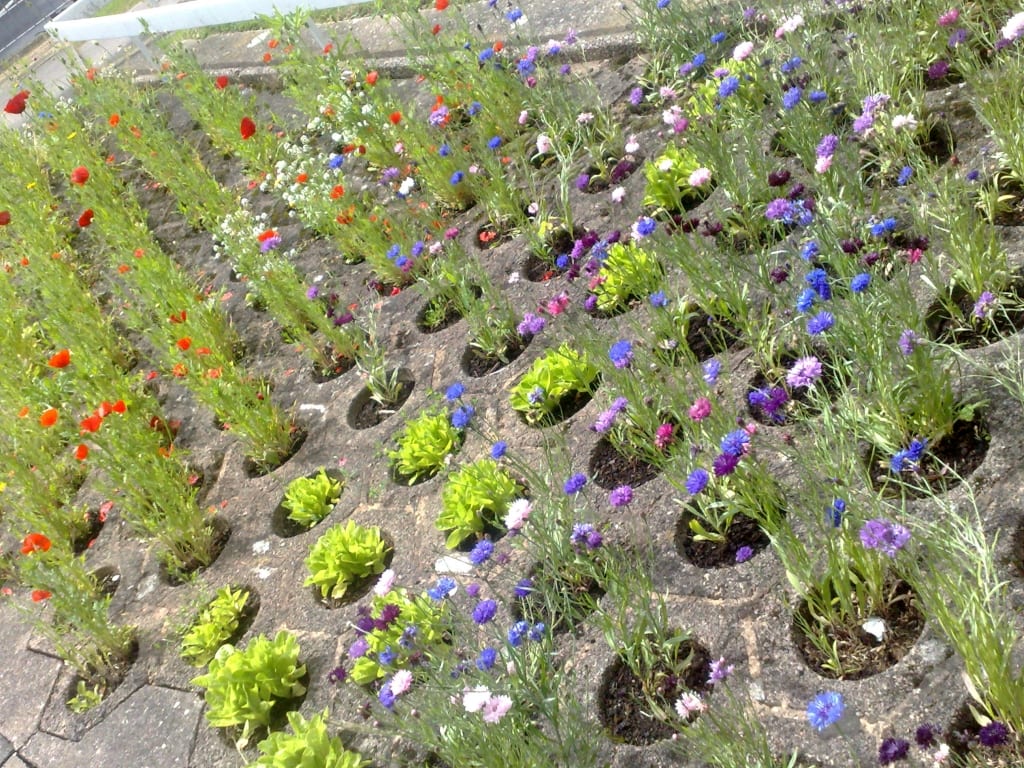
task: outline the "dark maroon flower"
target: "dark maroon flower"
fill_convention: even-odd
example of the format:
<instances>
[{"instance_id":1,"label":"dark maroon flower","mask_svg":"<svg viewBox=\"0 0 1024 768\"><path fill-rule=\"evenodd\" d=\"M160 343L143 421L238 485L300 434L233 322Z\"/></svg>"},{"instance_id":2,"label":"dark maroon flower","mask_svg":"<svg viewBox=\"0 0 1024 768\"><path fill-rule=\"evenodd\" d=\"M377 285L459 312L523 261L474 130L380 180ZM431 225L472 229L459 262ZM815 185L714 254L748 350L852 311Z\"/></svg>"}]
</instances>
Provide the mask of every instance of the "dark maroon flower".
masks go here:
<instances>
[{"instance_id":1,"label":"dark maroon flower","mask_svg":"<svg viewBox=\"0 0 1024 768\"><path fill-rule=\"evenodd\" d=\"M909 752L909 742L903 739L889 737L884 739L880 745L878 757L880 765L887 765L906 758Z\"/></svg>"},{"instance_id":2,"label":"dark maroon flower","mask_svg":"<svg viewBox=\"0 0 1024 768\"><path fill-rule=\"evenodd\" d=\"M770 279L773 284L780 284L784 282L788 279L789 273L788 268L784 266L779 266L772 269L769 275Z\"/></svg>"},{"instance_id":3,"label":"dark maroon flower","mask_svg":"<svg viewBox=\"0 0 1024 768\"><path fill-rule=\"evenodd\" d=\"M859 238L854 238L852 239L845 239L840 241L840 247L843 252L850 255L858 253L860 251L864 244L863 240Z\"/></svg>"},{"instance_id":4,"label":"dark maroon flower","mask_svg":"<svg viewBox=\"0 0 1024 768\"><path fill-rule=\"evenodd\" d=\"M948 62L943 60L939 60L930 65L927 70L927 77L931 80L940 80L948 74L950 68Z\"/></svg>"},{"instance_id":5,"label":"dark maroon flower","mask_svg":"<svg viewBox=\"0 0 1024 768\"><path fill-rule=\"evenodd\" d=\"M609 176L611 184L616 184L634 172L637 164L629 159L624 158L615 165L610 172Z\"/></svg>"},{"instance_id":6,"label":"dark maroon flower","mask_svg":"<svg viewBox=\"0 0 1024 768\"><path fill-rule=\"evenodd\" d=\"M781 186L787 183L791 176L790 172L786 169L782 169L777 171L773 171L768 174L768 183L770 187L776 187Z\"/></svg>"}]
</instances>

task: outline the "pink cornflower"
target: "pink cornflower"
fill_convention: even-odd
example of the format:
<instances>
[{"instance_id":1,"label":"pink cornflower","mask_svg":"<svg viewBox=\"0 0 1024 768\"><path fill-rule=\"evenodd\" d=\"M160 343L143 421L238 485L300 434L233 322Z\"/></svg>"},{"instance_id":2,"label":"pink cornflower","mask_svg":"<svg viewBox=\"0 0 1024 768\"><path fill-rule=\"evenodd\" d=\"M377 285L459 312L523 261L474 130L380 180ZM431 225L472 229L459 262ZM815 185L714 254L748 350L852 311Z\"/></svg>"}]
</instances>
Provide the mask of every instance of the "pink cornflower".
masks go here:
<instances>
[{"instance_id":1,"label":"pink cornflower","mask_svg":"<svg viewBox=\"0 0 1024 768\"><path fill-rule=\"evenodd\" d=\"M690 418L695 421L700 421L710 415L712 407L710 400L704 397L700 397L690 406L688 413Z\"/></svg>"},{"instance_id":2,"label":"pink cornflower","mask_svg":"<svg viewBox=\"0 0 1024 768\"><path fill-rule=\"evenodd\" d=\"M951 8L939 16L938 21L938 25L942 27L950 26L958 20L960 14L959 10L955 8Z\"/></svg>"},{"instance_id":3,"label":"pink cornflower","mask_svg":"<svg viewBox=\"0 0 1024 768\"><path fill-rule=\"evenodd\" d=\"M674 428L671 423L663 423L657 428L654 442L655 446L658 450L664 451L672 441Z\"/></svg>"},{"instance_id":4,"label":"pink cornflower","mask_svg":"<svg viewBox=\"0 0 1024 768\"><path fill-rule=\"evenodd\" d=\"M491 724L496 724L509 712L512 706L512 701L510 697L506 695L497 695L489 698L482 708L483 716L483 722Z\"/></svg>"}]
</instances>

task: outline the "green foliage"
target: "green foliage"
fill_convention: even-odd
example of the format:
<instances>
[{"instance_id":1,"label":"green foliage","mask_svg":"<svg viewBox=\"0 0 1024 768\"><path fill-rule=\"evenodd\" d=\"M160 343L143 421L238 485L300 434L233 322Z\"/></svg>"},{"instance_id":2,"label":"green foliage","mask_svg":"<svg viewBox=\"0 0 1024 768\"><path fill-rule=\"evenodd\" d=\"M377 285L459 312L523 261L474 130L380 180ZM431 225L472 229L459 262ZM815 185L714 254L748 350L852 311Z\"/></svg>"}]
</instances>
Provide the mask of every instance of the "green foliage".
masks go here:
<instances>
[{"instance_id":1,"label":"green foliage","mask_svg":"<svg viewBox=\"0 0 1024 768\"><path fill-rule=\"evenodd\" d=\"M492 459L485 458L462 467L449 477L442 492L442 511L435 524L439 530L449 532L446 542L447 548L454 548L471 535L482 533L488 524L494 524L507 510L509 503L521 494L522 488L509 474Z\"/></svg>"},{"instance_id":2,"label":"green foliage","mask_svg":"<svg viewBox=\"0 0 1024 768\"><path fill-rule=\"evenodd\" d=\"M709 183L699 188L690 185L689 180L692 173L700 168L702 164L695 153L687 148L669 144L658 158L645 164L644 171L647 182L643 204L668 211L675 211L692 207L702 201L713 190L713 185Z\"/></svg>"},{"instance_id":3,"label":"green foliage","mask_svg":"<svg viewBox=\"0 0 1024 768\"><path fill-rule=\"evenodd\" d=\"M305 528L309 528L323 520L330 512L339 499L342 488L342 482L328 476L325 469L321 468L316 476L297 478L289 483L283 504L288 511L288 519Z\"/></svg>"},{"instance_id":4,"label":"green foliage","mask_svg":"<svg viewBox=\"0 0 1024 768\"><path fill-rule=\"evenodd\" d=\"M282 630L272 640L263 634L253 638L243 651L229 644L222 645L210 662L208 672L192 679L192 684L205 688L206 717L212 727L244 726L239 744L245 746L252 728L269 725L271 711L277 699L295 698L305 693L306 687L299 681L306 673L306 666L298 664L299 646L294 636Z\"/></svg>"},{"instance_id":5,"label":"green foliage","mask_svg":"<svg viewBox=\"0 0 1024 768\"><path fill-rule=\"evenodd\" d=\"M364 528L350 519L347 524L334 526L321 536L312 547L306 561L306 566L311 575L305 581L305 586L314 585L320 588L323 598L341 599L352 584L359 579L382 572L388 548L381 536L379 527Z\"/></svg>"},{"instance_id":6,"label":"green foliage","mask_svg":"<svg viewBox=\"0 0 1024 768\"><path fill-rule=\"evenodd\" d=\"M398 438L398 449L387 452L396 473L406 479L410 485L424 477L431 477L442 469L448 456L457 449L462 440L462 432L451 425L449 416L445 411L433 412L427 411L405 424L405 428Z\"/></svg>"},{"instance_id":7,"label":"green foliage","mask_svg":"<svg viewBox=\"0 0 1024 768\"><path fill-rule=\"evenodd\" d=\"M451 624L447 601L434 602L425 594L409 597L405 589L394 589L383 596L374 596L371 607L370 616L375 619L380 618L385 606L392 605L398 608L397 619L375 627L363 636L367 643L368 651L355 660L347 678L359 685L366 685L397 670L411 665L426 652L430 654L440 653L449 641ZM378 663L379 653L389 648L397 655L386 669ZM416 627L415 643L403 645L399 642L408 627Z\"/></svg>"},{"instance_id":8,"label":"green foliage","mask_svg":"<svg viewBox=\"0 0 1024 768\"><path fill-rule=\"evenodd\" d=\"M585 354L575 351L565 342L558 349L550 350L536 360L528 371L512 389L510 399L512 407L524 415L528 423L536 425L548 421L565 396L573 393L588 392L592 390L598 375L598 368L589 361Z\"/></svg>"},{"instance_id":9,"label":"green foliage","mask_svg":"<svg viewBox=\"0 0 1024 768\"><path fill-rule=\"evenodd\" d=\"M664 278L664 269L655 255L633 242L625 243L618 242L611 246L598 274L600 282L592 289L597 298L597 309L606 312L624 309L631 300L648 295L658 289Z\"/></svg>"},{"instance_id":10,"label":"green foliage","mask_svg":"<svg viewBox=\"0 0 1024 768\"><path fill-rule=\"evenodd\" d=\"M213 658L220 646L226 642L237 630L241 614L249 598L249 592L245 590L233 590L229 586L218 590L216 597L205 607L183 637L180 656L193 666L203 666Z\"/></svg>"},{"instance_id":11,"label":"green foliage","mask_svg":"<svg viewBox=\"0 0 1024 768\"><path fill-rule=\"evenodd\" d=\"M88 686L84 680L79 680L77 684L76 695L67 701L67 707L76 713L83 713L88 711L102 702L102 696L98 686L92 687Z\"/></svg>"},{"instance_id":12,"label":"green foliage","mask_svg":"<svg viewBox=\"0 0 1024 768\"><path fill-rule=\"evenodd\" d=\"M369 764L357 753L346 750L338 737L328 737L326 722L329 714L327 709L307 721L297 712L289 712L287 716L293 733L274 732L258 744L260 756L252 765L258 768L361 768Z\"/></svg>"}]
</instances>

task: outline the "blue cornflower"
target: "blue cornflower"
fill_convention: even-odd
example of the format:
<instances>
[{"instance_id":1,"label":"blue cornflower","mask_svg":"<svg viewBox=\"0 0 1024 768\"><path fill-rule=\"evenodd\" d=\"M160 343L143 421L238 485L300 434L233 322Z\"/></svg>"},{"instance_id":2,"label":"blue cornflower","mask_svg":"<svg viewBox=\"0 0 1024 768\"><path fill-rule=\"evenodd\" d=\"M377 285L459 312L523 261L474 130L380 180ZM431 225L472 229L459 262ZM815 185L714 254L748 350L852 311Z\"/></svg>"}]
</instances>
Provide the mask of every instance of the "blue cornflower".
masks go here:
<instances>
[{"instance_id":1,"label":"blue cornflower","mask_svg":"<svg viewBox=\"0 0 1024 768\"><path fill-rule=\"evenodd\" d=\"M489 47L482 50L478 55L478 60L480 63L484 63L489 60L494 56L494 52L492 48Z\"/></svg>"},{"instance_id":2,"label":"blue cornflower","mask_svg":"<svg viewBox=\"0 0 1024 768\"><path fill-rule=\"evenodd\" d=\"M730 76L723 79L720 84L718 92L718 96L722 99L728 98L738 90L740 82L737 76Z\"/></svg>"},{"instance_id":3,"label":"blue cornflower","mask_svg":"<svg viewBox=\"0 0 1024 768\"><path fill-rule=\"evenodd\" d=\"M506 441L501 440L494 443L491 448L490 454L491 458L497 460L501 458L506 454L508 446Z\"/></svg>"},{"instance_id":4,"label":"blue cornflower","mask_svg":"<svg viewBox=\"0 0 1024 768\"><path fill-rule=\"evenodd\" d=\"M529 577L525 577L517 582L514 588L513 593L516 598L522 599L533 592L533 581Z\"/></svg>"},{"instance_id":5,"label":"blue cornflower","mask_svg":"<svg viewBox=\"0 0 1024 768\"><path fill-rule=\"evenodd\" d=\"M850 288L853 293L862 293L868 288L871 281L871 277L869 273L859 273L851 279Z\"/></svg>"},{"instance_id":6,"label":"blue cornflower","mask_svg":"<svg viewBox=\"0 0 1024 768\"><path fill-rule=\"evenodd\" d=\"M445 143L441 145L438 149L438 154L442 157L448 157L451 153L451 149L449 145Z\"/></svg>"},{"instance_id":7,"label":"blue cornflower","mask_svg":"<svg viewBox=\"0 0 1024 768\"><path fill-rule=\"evenodd\" d=\"M815 268L808 273L805 277L805 281L810 285L822 300L831 300L831 290L827 274L823 268Z\"/></svg>"},{"instance_id":8,"label":"blue cornflower","mask_svg":"<svg viewBox=\"0 0 1024 768\"><path fill-rule=\"evenodd\" d=\"M791 110L798 104L802 96L802 90L798 87L794 86L786 91L783 95L782 102L784 109Z\"/></svg>"},{"instance_id":9,"label":"blue cornflower","mask_svg":"<svg viewBox=\"0 0 1024 768\"><path fill-rule=\"evenodd\" d=\"M710 41L712 44L717 45L724 41L726 38L726 33L723 31L721 31L716 33L711 36Z\"/></svg>"},{"instance_id":10,"label":"blue cornflower","mask_svg":"<svg viewBox=\"0 0 1024 768\"><path fill-rule=\"evenodd\" d=\"M724 436L721 441L720 446L722 453L737 457L742 456L745 451L746 446L750 443L750 436L744 429L739 429L731 432Z\"/></svg>"},{"instance_id":11,"label":"blue cornflower","mask_svg":"<svg viewBox=\"0 0 1024 768\"><path fill-rule=\"evenodd\" d=\"M445 397L448 402L453 402L461 398L464 393L465 389L464 385L460 382L455 382L448 387L445 394Z\"/></svg>"},{"instance_id":12,"label":"blue cornflower","mask_svg":"<svg viewBox=\"0 0 1024 768\"><path fill-rule=\"evenodd\" d=\"M871 235L875 237L881 237L888 233L892 232L896 229L897 223L895 218L889 217L871 225L870 230Z\"/></svg>"},{"instance_id":13,"label":"blue cornflower","mask_svg":"<svg viewBox=\"0 0 1024 768\"><path fill-rule=\"evenodd\" d=\"M702 374L706 383L713 384L716 382L721 370L721 363L715 358L711 358L703 363L702 368Z\"/></svg>"},{"instance_id":14,"label":"blue cornflower","mask_svg":"<svg viewBox=\"0 0 1024 768\"><path fill-rule=\"evenodd\" d=\"M686 481L685 486L688 493L695 495L701 492L708 484L710 477L708 472L702 468L697 468L690 473Z\"/></svg>"},{"instance_id":15,"label":"blue cornflower","mask_svg":"<svg viewBox=\"0 0 1024 768\"><path fill-rule=\"evenodd\" d=\"M798 297L796 304L796 310L801 313L806 313L811 309L817 295L813 288L805 288Z\"/></svg>"},{"instance_id":16,"label":"blue cornflower","mask_svg":"<svg viewBox=\"0 0 1024 768\"><path fill-rule=\"evenodd\" d=\"M690 63L693 69L701 67L706 61L706 54L703 52L698 52L693 58Z\"/></svg>"},{"instance_id":17,"label":"blue cornflower","mask_svg":"<svg viewBox=\"0 0 1024 768\"><path fill-rule=\"evenodd\" d=\"M913 168L910 166L904 166L901 170L897 179L897 184L900 186L907 185L913 174Z\"/></svg>"},{"instance_id":18,"label":"blue cornflower","mask_svg":"<svg viewBox=\"0 0 1024 768\"><path fill-rule=\"evenodd\" d=\"M813 240L808 240L803 246L801 250L801 256L804 260L811 261L820 253L820 248L817 242Z\"/></svg>"},{"instance_id":19,"label":"blue cornflower","mask_svg":"<svg viewBox=\"0 0 1024 768\"><path fill-rule=\"evenodd\" d=\"M890 471L897 473L907 470L916 471L919 467L920 461L927 447L928 441L914 438L911 442L908 448L897 451L890 460Z\"/></svg>"},{"instance_id":20,"label":"blue cornflower","mask_svg":"<svg viewBox=\"0 0 1024 768\"><path fill-rule=\"evenodd\" d=\"M784 73L791 73L800 67L803 63L801 57L795 56L786 61L780 66L780 70Z\"/></svg>"},{"instance_id":21,"label":"blue cornflower","mask_svg":"<svg viewBox=\"0 0 1024 768\"><path fill-rule=\"evenodd\" d=\"M487 145L489 149L494 150L498 149L502 144L502 138L499 136L494 136L488 141Z\"/></svg>"},{"instance_id":22,"label":"blue cornflower","mask_svg":"<svg viewBox=\"0 0 1024 768\"><path fill-rule=\"evenodd\" d=\"M658 291L649 295L649 302L653 308L662 308L668 305L668 300L664 291Z\"/></svg>"},{"instance_id":23,"label":"blue cornflower","mask_svg":"<svg viewBox=\"0 0 1024 768\"><path fill-rule=\"evenodd\" d=\"M494 543L488 539L481 539L473 548L469 554L469 561L475 565L480 565L487 561L492 556L494 549Z\"/></svg>"},{"instance_id":24,"label":"blue cornflower","mask_svg":"<svg viewBox=\"0 0 1024 768\"><path fill-rule=\"evenodd\" d=\"M482 649L475 663L477 668L482 671L489 671L494 665L497 658L497 652L495 649L487 647L487 648Z\"/></svg>"},{"instance_id":25,"label":"blue cornflower","mask_svg":"<svg viewBox=\"0 0 1024 768\"><path fill-rule=\"evenodd\" d=\"M455 185L459 184L463 180L465 173L460 170L456 170L450 178L450 184Z\"/></svg>"},{"instance_id":26,"label":"blue cornflower","mask_svg":"<svg viewBox=\"0 0 1024 768\"><path fill-rule=\"evenodd\" d=\"M454 579L450 577L441 577L435 586L427 591L428 596L435 601L440 601L450 596L456 589L457 585Z\"/></svg>"},{"instance_id":27,"label":"blue cornflower","mask_svg":"<svg viewBox=\"0 0 1024 768\"><path fill-rule=\"evenodd\" d=\"M825 311L820 311L808 320L806 325L808 333L813 336L823 333L832 328L835 322L835 318L832 313Z\"/></svg>"},{"instance_id":28,"label":"blue cornflower","mask_svg":"<svg viewBox=\"0 0 1024 768\"><path fill-rule=\"evenodd\" d=\"M737 564L741 564L751 559L754 554L754 550L749 546L740 546L735 553L735 561Z\"/></svg>"},{"instance_id":29,"label":"blue cornflower","mask_svg":"<svg viewBox=\"0 0 1024 768\"><path fill-rule=\"evenodd\" d=\"M535 405L543 402L546 396L544 388L538 385L527 395L528 402Z\"/></svg>"},{"instance_id":30,"label":"blue cornflower","mask_svg":"<svg viewBox=\"0 0 1024 768\"><path fill-rule=\"evenodd\" d=\"M340 154L331 154L328 164L329 168L333 169L337 169L343 164L345 159L344 155Z\"/></svg>"},{"instance_id":31,"label":"blue cornflower","mask_svg":"<svg viewBox=\"0 0 1024 768\"><path fill-rule=\"evenodd\" d=\"M467 109L467 113L471 116L477 115L482 109L482 104L478 101L472 101Z\"/></svg>"},{"instance_id":32,"label":"blue cornflower","mask_svg":"<svg viewBox=\"0 0 1024 768\"><path fill-rule=\"evenodd\" d=\"M846 507L846 503L843 499L835 498L826 513L826 519L835 529L841 526L842 520Z\"/></svg>"},{"instance_id":33,"label":"blue cornflower","mask_svg":"<svg viewBox=\"0 0 1024 768\"><path fill-rule=\"evenodd\" d=\"M633 350L632 343L628 340L619 340L612 345L609 350L608 355L613 364L616 369L620 369L629 367L633 359Z\"/></svg>"},{"instance_id":34,"label":"blue cornflower","mask_svg":"<svg viewBox=\"0 0 1024 768\"><path fill-rule=\"evenodd\" d=\"M396 697L391 690L390 684L390 680L383 685L378 694L379 701L386 709L392 709L396 699Z\"/></svg>"},{"instance_id":35,"label":"blue cornflower","mask_svg":"<svg viewBox=\"0 0 1024 768\"><path fill-rule=\"evenodd\" d=\"M495 600L491 599L486 599L478 603L475 607L472 613L472 618L475 623L479 625L485 624L493 619L497 611L497 604Z\"/></svg>"},{"instance_id":36,"label":"blue cornflower","mask_svg":"<svg viewBox=\"0 0 1024 768\"><path fill-rule=\"evenodd\" d=\"M544 633L546 629L546 625L542 622L539 622L532 626L528 633L528 636L531 641L538 642L543 639Z\"/></svg>"},{"instance_id":37,"label":"blue cornflower","mask_svg":"<svg viewBox=\"0 0 1024 768\"><path fill-rule=\"evenodd\" d=\"M579 492L587 484L587 477L581 473L574 474L565 481L564 488L564 492L568 495L572 495Z\"/></svg>"},{"instance_id":38,"label":"blue cornflower","mask_svg":"<svg viewBox=\"0 0 1024 768\"><path fill-rule=\"evenodd\" d=\"M826 92L822 90L812 90L808 95L808 100L814 103L819 103L827 100L828 96Z\"/></svg>"},{"instance_id":39,"label":"blue cornflower","mask_svg":"<svg viewBox=\"0 0 1024 768\"><path fill-rule=\"evenodd\" d=\"M514 647L520 647L524 636L528 633L530 626L528 622L522 620L515 623L509 630L507 634L508 643Z\"/></svg>"},{"instance_id":40,"label":"blue cornflower","mask_svg":"<svg viewBox=\"0 0 1024 768\"><path fill-rule=\"evenodd\" d=\"M451 415L450 421L453 427L460 429L465 429L469 424L475 412L475 408L471 405L466 404L455 410Z\"/></svg>"},{"instance_id":41,"label":"blue cornflower","mask_svg":"<svg viewBox=\"0 0 1024 768\"><path fill-rule=\"evenodd\" d=\"M397 653L389 646L388 646L378 654L378 661L380 665L385 666L390 665L397 657Z\"/></svg>"},{"instance_id":42,"label":"blue cornflower","mask_svg":"<svg viewBox=\"0 0 1024 768\"><path fill-rule=\"evenodd\" d=\"M657 4L657 8L659 9L663 9L667 7L670 3L670 0L658 0Z\"/></svg>"},{"instance_id":43,"label":"blue cornflower","mask_svg":"<svg viewBox=\"0 0 1024 768\"><path fill-rule=\"evenodd\" d=\"M520 20L523 16L523 12L520 8L515 8L505 14L505 17L508 22L513 24Z\"/></svg>"},{"instance_id":44,"label":"blue cornflower","mask_svg":"<svg viewBox=\"0 0 1024 768\"><path fill-rule=\"evenodd\" d=\"M809 723L819 731L821 731L837 722L842 717L845 706L843 697L840 693L832 691L825 691L814 697L808 706L806 712Z\"/></svg>"},{"instance_id":45,"label":"blue cornflower","mask_svg":"<svg viewBox=\"0 0 1024 768\"><path fill-rule=\"evenodd\" d=\"M637 235L641 237L646 237L652 234L655 230L657 225L655 220L651 217L645 217L640 218L634 225L634 229Z\"/></svg>"}]
</instances>

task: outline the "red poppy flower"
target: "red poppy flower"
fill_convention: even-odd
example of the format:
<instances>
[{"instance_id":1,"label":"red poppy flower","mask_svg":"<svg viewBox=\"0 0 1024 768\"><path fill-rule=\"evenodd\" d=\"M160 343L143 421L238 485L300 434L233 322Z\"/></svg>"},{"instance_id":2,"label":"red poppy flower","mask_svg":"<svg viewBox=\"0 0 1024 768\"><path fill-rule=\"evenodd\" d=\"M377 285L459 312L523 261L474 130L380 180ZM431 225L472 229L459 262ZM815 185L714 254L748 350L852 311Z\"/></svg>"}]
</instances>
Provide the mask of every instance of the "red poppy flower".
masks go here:
<instances>
[{"instance_id":1,"label":"red poppy flower","mask_svg":"<svg viewBox=\"0 0 1024 768\"><path fill-rule=\"evenodd\" d=\"M49 358L48 364L50 367L57 368L65 368L70 362L70 351L67 349L62 349Z\"/></svg>"},{"instance_id":2,"label":"red poppy flower","mask_svg":"<svg viewBox=\"0 0 1024 768\"><path fill-rule=\"evenodd\" d=\"M83 166L78 166L70 173L70 180L72 184L83 186L88 181L90 174L87 168Z\"/></svg>"},{"instance_id":3,"label":"red poppy flower","mask_svg":"<svg viewBox=\"0 0 1024 768\"><path fill-rule=\"evenodd\" d=\"M104 418L108 415L113 412L113 405L108 401L102 401L94 413L102 418Z\"/></svg>"},{"instance_id":4,"label":"red poppy flower","mask_svg":"<svg viewBox=\"0 0 1024 768\"><path fill-rule=\"evenodd\" d=\"M498 41L493 44L492 48L493 48L494 52L498 53L503 50L504 45L502 41Z\"/></svg>"},{"instance_id":5,"label":"red poppy flower","mask_svg":"<svg viewBox=\"0 0 1024 768\"><path fill-rule=\"evenodd\" d=\"M41 602L51 597L52 593L46 590L38 589L32 591L31 596L32 602Z\"/></svg>"},{"instance_id":6,"label":"red poppy flower","mask_svg":"<svg viewBox=\"0 0 1024 768\"><path fill-rule=\"evenodd\" d=\"M215 83L215 88L222 90L226 88L229 83L229 78L225 75L221 75L216 78Z\"/></svg>"},{"instance_id":7,"label":"red poppy flower","mask_svg":"<svg viewBox=\"0 0 1024 768\"><path fill-rule=\"evenodd\" d=\"M57 422L59 414L57 409L52 407L43 411L39 420L40 425L47 428L52 426Z\"/></svg>"},{"instance_id":8,"label":"red poppy flower","mask_svg":"<svg viewBox=\"0 0 1024 768\"><path fill-rule=\"evenodd\" d=\"M52 544L48 537L38 532L34 532L27 535L23 541L21 549L21 553L27 555L37 551L45 552L49 550Z\"/></svg>"},{"instance_id":9,"label":"red poppy flower","mask_svg":"<svg viewBox=\"0 0 1024 768\"><path fill-rule=\"evenodd\" d=\"M435 10L440 11L444 11L449 5L449 0L435 0Z\"/></svg>"},{"instance_id":10,"label":"red poppy flower","mask_svg":"<svg viewBox=\"0 0 1024 768\"><path fill-rule=\"evenodd\" d=\"M335 185L331 191L330 195L331 199L337 199L343 196L345 192L343 185Z\"/></svg>"},{"instance_id":11,"label":"red poppy flower","mask_svg":"<svg viewBox=\"0 0 1024 768\"><path fill-rule=\"evenodd\" d=\"M76 449L74 453L75 458L80 461L84 461L87 457L89 452L88 446L84 444L79 444Z\"/></svg>"},{"instance_id":12,"label":"red poppy flower","mask_svg":"<svg viewBox=\"0 0 1024 768\"><path fill-rule=\"evenodd\" d=\"M119 114L113 112L108 119L108 122L111 127L115 127L119 124L120 120Z\"/></svg>"},{"instance_id":13,"label":"red poppy flower","mask_svg":"<svg viewBox=\"0 0 1024 768\"><path fill-rule=\"evenodd\" d=\"M275 237L279 234L273 229L269 229L264 231L257 236L258 241L261 243L265 242Z\"/></svg>"},{"instance_id":14,"label":"red poppy flower","mask_svg":"<svg viewBox=\"0 0 1024 768\"><path fill-rule=\"evenodd\" d=\"M202 356L210 355L213 351L208 347L200 347L196 349L196 354Z\"/></svg>"},{"instance_id":15,"label":"red poppy flower","mask_svg":"<svg viewBox=\"0 0 1024 768\"><path fill-rule=\"evenodd\" d=\"M322 50L322 55L328 55L332 52L334 47L332 43L327 43Z\"/></svg>"},{"instance_id":16,"label":"red poppy flower","mask_svg":"<svg viewBox=\"0 0 1024 768\"><path fill-rule=\"evenodd\" d=\"M435 24L432 28L431 30L432 34L436 36L440 32L442 28L440 24Z\"/></svg>"},{"instance_id":17,"label":"red poppy flower","mask_svg":"<svg viewBox=\"0 0 1024 768\"><path fill-rule=\"evenodd\" d=\"M94 81L97 71L95 67L91 67L86 70L85 77L90 81Z\"/></svg>"},{"instance_id":18,"label":"red poppy flower","mask_svg":"<svg viewBox=\"0 0 1024 768\"><path fill-rule=\"evenodd\" d=\"M11 215L9 211L5 210L0 212L0 226L5 226L9 224L11 220Z\"/></svg>"},{"instance_id":19,"label":"red poppy flower","mask_svg":"<svg viewBox=\"0 0 1024 768\"><path fill-rule=\"evenodd\" d=\"M186 322L187 314L186 310L182 310L182 311L176 314L171 314L169 317L170 322L173 324L178 324Z\"/></svg>"},{"instance_id":20,"label":"red poppy flower","mask_svg":"<svg viewBox=\"0 0 1024 768\"><path fill-rule=\"evenodd\" d=\"M187 351L191 346L191 340L188 336L180 339L176 343L177 347L182 351Z\"/></svg>"},{"instance_id":21,"label":"red poppy flower","mask_svg":"<svg viewBox=\"0 0 1024 768\"><path fill-rule=\"evenodd\" d=\"M82 228L88 227L92 222L94 217L94 213L92 209L86 209L79 217L77 223Z\"/></svg>"},{"instance_id":22,"label":"red poppy flower","mask_svg":"<svg viewBox=\"0 0 1024 768\"><path fill-rule=\"evenodd\" d=\"M30 412L29 406L23 406L18 413L18 418L23 418L27 417Z\"/></svg>"},{"instance_id":23,"label":"red poppy flower","mask_svg":"<svg viewBox=\"0 0 1024 768\"><path fill-rule=\"evenodd\" d=\"M269 48L273 49L278 47L279 43L278 39L273 38L269 40L267 44Z\"/></svg>"},{"instance_id":24,"label":"red poppy flower","mask_svg":"<svg viewBox=\"0 0 1024 768\"><path fill-rule=\"evenodd\" d=\"M394 125L398 125L402 118L402 115L400 111L395 111L390 114L389 117L390 122Z\"/></svg>"},{"instance_id":25,"label":"red poppy flower","mask_svg":"<svg viewBox=\"0 0 1024 768\"><path fill-rule=\"evenodd\" d=\"M182 363L178 363L173 366L172 370L172 374L177 377L181 378L187 376L188 372L188 368Z\"/></svg>"},{"instance_id":26,"label":"red poppy flower","mask_svg":"<svg viewBox=\"0 0 1024 768\"><path fill-rule=\"evenodd\" d=\"M94 414L87 417L80 422L80 428L82 433L93 433L99 430L104 418L98 414Z\"/></svg>"},{"instance_id":27,"label":"red poppy flower","mask_svg":"<svg viewBox=\"0 0 1024 768\"><path fill-rule=\"evenodd\" d=\"M127 407L123 399L120 399L111 406L111 410L116 413L121 414L126 413Z\"/></svg>"},{"instance_id":28,"label":"red poppy flower","mask_svg":"<svg viewBox=\"0 0 1024 768\"><path fill-rule=\"evenodd\" d=\"M272 56L269 52L265 52L263 55L263 61L264 63L268 63L272 60Z\"/></svg>"},{"instance_id":29,"label":"red poppy flower","mask_svg":"<svg viewBox=\"0 0 1024 768\"><path fill-rule=\"evenodd\" d=\"M29 90L23 90L11 97L6 104L4 111L10 114L20 114L24 112L26 108L26 101L30 94Z\"/></svg>"},{"instance_id":30,"label":"red poppy flower","mask_svg":"<svg viewBox=\"0 0 1024 768\"><path fill-rule=\"evenodd\" d=\"M240 133L243 140L247 140L253 136L256 132L256 123L249 117L247 116L242 118L240 126Z\"/></svg>"},{"instance_id":31,"label":"red poppy flower","mask_svg":"<svg viewBox=\"0 0 1024 768\"><path fill-rule=\"evenodd\" d=\"M218 368L209 369L206 374L208 378L213 379L217 379L221 378L222 374L222 367L216 367Z\"/></svg>"},{"instance_id":32,"label":"red poppy flower","mask_svg":"<svg viewBox=\"0 0 1024 768\"><path fill-rule=\"evenodd\" d=\"M117 267L118 274L124 274L131 271L131 267L126 264L122 264Z\"/></svg>"}]
</instances>

